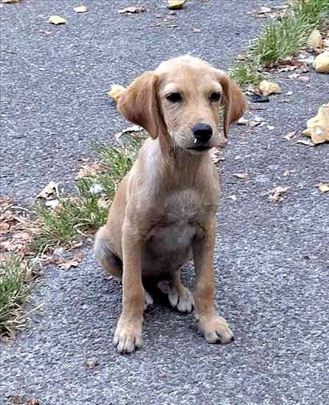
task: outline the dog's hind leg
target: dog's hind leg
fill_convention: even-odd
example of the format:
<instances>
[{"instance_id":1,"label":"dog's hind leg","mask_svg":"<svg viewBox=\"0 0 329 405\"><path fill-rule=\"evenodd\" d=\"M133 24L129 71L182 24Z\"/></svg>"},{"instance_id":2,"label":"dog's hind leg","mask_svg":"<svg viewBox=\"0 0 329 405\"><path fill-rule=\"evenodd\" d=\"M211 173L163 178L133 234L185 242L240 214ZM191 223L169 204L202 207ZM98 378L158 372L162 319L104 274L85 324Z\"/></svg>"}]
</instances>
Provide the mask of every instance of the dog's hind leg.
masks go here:
<instances>
[{"instance_id":1,"label":"dog's hind leg","mask_svg":"<svg viewBox=\"0 0 329 405\"><path fill-rule=\"evenodd\" d=\"M106 237L105 232L105 228L103 227L99 229L96 235L94 245L94 252L96 257L106 272L108 274L118 280L122 280L122 262L120 258L113 253L109 245L108 239Z\"/></svg>"},{"instance_id":2,"label":"dog's hind leg","mask_svg":"<svg viewBox=\"0 0 329 405\"><path fill-rule=\"evenodd\" d=\"M106 237L104 228L100 228L95 237L94 250L95 255L99 262L102 266L106 272L108 274L118 281L122 280L123 267L121 259L116 255L112 251L109 245L108 239ZM144 309L153 304L153 299L151 295L145 290Z\"/></svg>"}]
</instances>

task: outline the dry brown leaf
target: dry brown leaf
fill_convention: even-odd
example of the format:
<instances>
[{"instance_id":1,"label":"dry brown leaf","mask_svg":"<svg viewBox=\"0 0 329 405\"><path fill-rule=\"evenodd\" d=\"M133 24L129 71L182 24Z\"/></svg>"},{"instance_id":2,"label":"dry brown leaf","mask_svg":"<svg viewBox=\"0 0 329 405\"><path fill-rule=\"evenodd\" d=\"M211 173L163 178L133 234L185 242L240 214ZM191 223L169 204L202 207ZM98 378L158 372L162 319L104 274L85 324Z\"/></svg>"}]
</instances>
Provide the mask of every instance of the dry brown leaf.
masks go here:
<instances>
[{"instance_id":1,"label":"dry brown leaf","mask_svg":"<svg viewBox=\"0 0 329 405\"><path fill-rule=\"evenodd\" d=\"M314 59L313 66L317 72L322 73L329 73L329 51L325 51L320 54Z\"/></svg>"},{"instance_id":2,"label":"dry brown leaf","mask_svg":"<svg viewBox=\"0 0 329 405\"><path fill-rule=\"evenodd\" d=\"M282 137L285 138L286 140L290 140L296 137L296 131L291 131L289 132L285 135Z\"/></svg>"},{"instance_id":3,"label":"dry brown leaf","mask_svg":"<svg viewBox=\"0 0 329 405\"><path fill-rule=\"evenodd\" d=\"M88 7L84 5L79 6L75 7L72 9L77 13L84 13L88 11Z\"/></svg>"},{"instance_id":4,"label":"dry brown leaf","mask_svg":"<svg viewBox=\"0 0 329 405\"><path fill-rule=\"evenodd\" d=\"M310 140L312 139L300 139L296 141L296 144L302 144L308 146L314 147L316 145Z\"/></svg>"},{"instance_id":5,"label":"dry brown leaf","mask_svg":"<svg viewBox=\"0 0 329 405\"><path fill-rule=\"evenodd\" d=\"M103 172L104 170L104 166L99 163L95 162L94 163L90 163L82 166L75 178L77 180L83 179L84 177L91 176L95 176L95 175Z\"/></svg>"},{"instance_id":6,"label":"dry brown leaf","mask_svg":"<svg viewBox=\"0 0 329 405\"><path fill-rule=\"evenodd\" d=\"M265 80L264 80L259 84L259 88L258 86L260 93L264 96L268 96L272 94L279 94L281 93L281 89L279 85L276 83Z\"/></svg>"},{"instance_id":7,"label":"dry brown leaf","mask_svg":"<svg viewBox=\"0 0 329 405\"><path fill-rule=\"evenodd\" d=\"M66 20L63 18L57 15L54 15L49 17L48 22L55 25L61 25L66 24Z\"/></svg>"},{"instance_id":8,"label":"dry brown leaf","mask_svg":"<svg viewBox=\"0 0 329 405\"><path fill-rule=\"evenodd\" d=\"M312 31L309 37L307 42L307 46L311 49L317 49L322 48L323 44L322 36L319 30L317 29L316 29Z\"/></svg>"},{"instance_id":9,"label":"dry brown leaf","mask_svg":"<svg viewBox=\"0 0 329 405\"><path fill-rule=\"evenodd\" d=\"M94 369L99 363L97 359L96 358L92 359L86 360L85 364L87 368L92 369Z\"/></svg>"},{"instance_id":10,"label":"dry brown leaf","mask_svg":"<svg viewBox=\"0 0 329 405\"><path fill-rule=\"evenodd\" d=\"M285 194L289 188L289 187L278 186L276 187L270 191L269 196L270 197L268 197L270 201L275 202L282 201L284 197Z\"/></svg>"},{"instance_id":11,"label":"dry brown leaf","mask_svg":"<svg viewBox=\"0 0 329 405\"><path fill-rule=\"evenodd\" d=\"M233 173L233 177L234 176L240 179L245 179L249 177L248 173L244 172L245 173Z\"/></svg>"},{"instance_id":12,"label":"dry brown leaf","mask_svg":"<svg viewBox=\"0 0 329 405\"><path fill-rule=\"evenodd\" d=\"M98 208L104 209L108 210L111 204L111 202L103 197L101 197L97 200L97 204Z\"/></svg>"},{"instance_id":13,"label":"dry brown leaf","mask_svg":"<svg viewBox=\"0 0 329 405\"><path fill-rule=\"evenodd\" d=\"M168 0L168 4L167 5L168 9L173 10L177 10L182 9L184 5L186 2L186 0Z\"/></svg>"},{"instance_id":14,"label":"dry brown leaf","mask_svg":"<svg viewBox=\"0 0 329 405\"><path fill-rule=\"evenodd\" d=\"M124 87L120 85L112 84L111 87L110 91L108 91L107 95L112 98L115 102L118 102L119 98L123 93L125 91L125 87Z\"/></svg>"},{"instance_id":15,"label":"dry brown leaf","mask_svg":"<svg viewBox=\"0 0 329 405\"><path fill-rule=\"evenodd\" d=\"M54 264L57 264L60 268L64 270L68 270L72 267L76 267L80 264L82 260L82 256L75 256L67 260L61 257L56 260Z\"/></svg>"},{"instance_id":16,"label":"dry brown leaf","mask_svg":"<svg viewBox=\"0 0 329 405\"><path fill-rule=\"evenodd\" d=\"M303 134L310 137L313 143L316 144L324 143L329 141L329 103L321 105L319 109L317 115L307 121L307 129L303 131Z\"/></svg>"},{"instance_id":17,"label":"dry brown leaf","mask_svg":"<svg viewBox=\"0 0 329 405\"><path fill-rule=\"evenodd\" d=\"M50 196L54 194L58 196L59 194L58 188L58 184L53 181L50 181L46 187L37 195L37 199L38 198L48 199L49 197Z\"/></svg>"},{"instance_id":18,"label":"dry brown leaf","mask_svg":"<svg viewBox=\"0 0 329 405\"><path fill-rule=\"evenodd\" d=\"M55 199L51 199L53 200L48 200L45 202L45 206L46 206L52 209L57 210L57 208L58 208L60 204L59 200Z\"/></svg>"},{"instance_id":19,"label":"dry brown leaf","mask_svg":"<svg viewBox=\"0 0 329 405\"><path fill-rule=\"evenodd\" d=\"M147 8L144 6L131 6L117 11L119 12L117 13L124 14L133 14L145 12L147 11Z\"/></svg>"},{"instance_id":20,"label":"dry brown leaf","mask_svg":"<svg viewBox=\"0 0 329 405\"><path fill-rule=\"evenodd\" d=\"M320 182L318 185L318 187L321 193L324 193L329 192L329 183Z\"/></svg>"}]
</instances>

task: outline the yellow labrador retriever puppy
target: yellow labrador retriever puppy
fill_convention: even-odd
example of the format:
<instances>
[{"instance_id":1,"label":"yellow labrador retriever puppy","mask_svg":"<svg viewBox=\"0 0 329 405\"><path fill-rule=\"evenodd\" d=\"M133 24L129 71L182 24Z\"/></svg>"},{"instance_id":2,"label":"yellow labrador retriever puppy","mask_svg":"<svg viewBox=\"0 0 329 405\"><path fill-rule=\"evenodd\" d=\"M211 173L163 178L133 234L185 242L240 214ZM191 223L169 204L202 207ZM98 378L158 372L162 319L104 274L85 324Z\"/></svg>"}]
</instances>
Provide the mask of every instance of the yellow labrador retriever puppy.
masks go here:
<instances>
[{"instance_id":1,"label":"yellow labrador retriever puppy","mask_svg":"<svg viewBox=\"0 0 329 405\"><path fill-rule=\"evenodd\" d=\"M216 213L220 190L219 176L209 154L211 148L225 146L229 125L240 118L246 106L243 94L237 85L226 75L200 59L190 56L184 56L162 62L156 70L146 72L132 82L119 98L118 109L128 120L145 128L151 137L144 143L132 168L120 184L109 212L107 223L97 233L94 248L96 256L106 271L114 277L122 279L123 289L123 308L115 331L114 343L120 353L129 353L142 346L142 329L144 304L153 300L143 287L142 277L165 275L169 283L167 291L171 305L181 311L188 312L194 307L200 329L208 343L230 343L233 339L233 335L226 321L218 315L215 306L215 288L213 262L216 224ZM193 296L181 282L180 269L192 257L194 261L196 278Z\"/></svg>"}]
</instances>

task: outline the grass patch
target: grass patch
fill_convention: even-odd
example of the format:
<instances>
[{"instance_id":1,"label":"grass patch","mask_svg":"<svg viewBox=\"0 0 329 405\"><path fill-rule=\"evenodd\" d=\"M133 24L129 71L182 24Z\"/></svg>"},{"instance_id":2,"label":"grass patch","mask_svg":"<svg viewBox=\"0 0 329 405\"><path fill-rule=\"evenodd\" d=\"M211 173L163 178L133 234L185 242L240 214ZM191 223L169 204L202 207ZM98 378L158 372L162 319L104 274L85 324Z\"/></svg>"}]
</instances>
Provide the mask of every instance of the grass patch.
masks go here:
<instances>
[{"instance_id":1,"label":"grass patch","mask_svg":"<svg viewBox=\"0 0 329 405\"><path fill-rule=\"evenodd\" d=\"M85 235L94 231L105 223L108 212L108 208L116 191L118 184L130 169L134 161L140 142L132 142L128 147L115 147L103 144L97 144L95 148L99 155L101 164L103 169L100 173L88 175L76 182L76 186L77 192L75 196L63 196L58 199L58 204L55 209L51 209L42 203L37 204L36 211L40 228L39 233L32 243L32 250L38 253L43 253L53 249L60 245L65 247L69 247L77 241L81 235Z\"/></svg>"},{"instance_id":2,"label":"grass patch","mask_svg":"<svg viewBox=\"0 0 329 405\"><path fill-rule=\"evenodd\" d=\"M313 29L322 27L329 19L329 0L296 0L283 17L271 23L265 28L260 37L255 40L250 49L247 58L244 62L237 62L232 70L231 75L242 88L246 88L250 85L257 85L263 79L259 71L264 67L274 64L287 57L293 55L305 45L309 35Z\"/></svg>"},{"instance_id":3,"label":"grass patch","mask_svg":"<svg viewBox=\"0 0 329 405\"><path fill-rule=\"evenodd\" d=\"M257 86L263 78L263 76L260 71L260 66L251 61L248 59L245 61L240 61L236 63L230 73L231 77L241 86L239 87L245 88L251 85Z\"/></svg>"},{"instance_id":4,"label":"grass patch","mask_svg":"<svg viewBox=\"0 0 329 405\"><path fill-rule=\"evenodd\" d=\"M19 329L25 322L22 309L22 306L27 298L30 287L26 282L26 277L29 269L27 265L23 263L19 257L11 254L3 259L0 264L0 336L5 337L3 336L13 337L15 334L15 329Z\"/></svg>"}]
</instances>

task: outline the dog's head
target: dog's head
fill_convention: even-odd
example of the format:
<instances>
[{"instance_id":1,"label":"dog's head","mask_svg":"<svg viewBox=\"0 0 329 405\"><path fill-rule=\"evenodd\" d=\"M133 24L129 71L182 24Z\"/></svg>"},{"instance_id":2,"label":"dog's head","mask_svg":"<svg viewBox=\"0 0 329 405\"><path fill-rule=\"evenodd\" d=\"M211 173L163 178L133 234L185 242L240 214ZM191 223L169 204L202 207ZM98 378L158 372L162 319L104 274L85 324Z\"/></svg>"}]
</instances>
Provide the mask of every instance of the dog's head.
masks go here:
<instances>
[{"instance_id":1,"label":"dog's head","mask_svg":"<svg viewBox=\"0 0 329 405\"><path fill-rule=\"evenodd\" d=\"M225 145L228 132L229 125L240 118L244 112L246 107L245 99L239 87L226 75L200 59L188 55L162 62L155 71L146 72L132 82L119 98L118 105L119 110L128 120L145 128L153 138L160 136L169 136L175 145L191 152L201 152L211 148Z\"/></svg>"}]
</instances>

